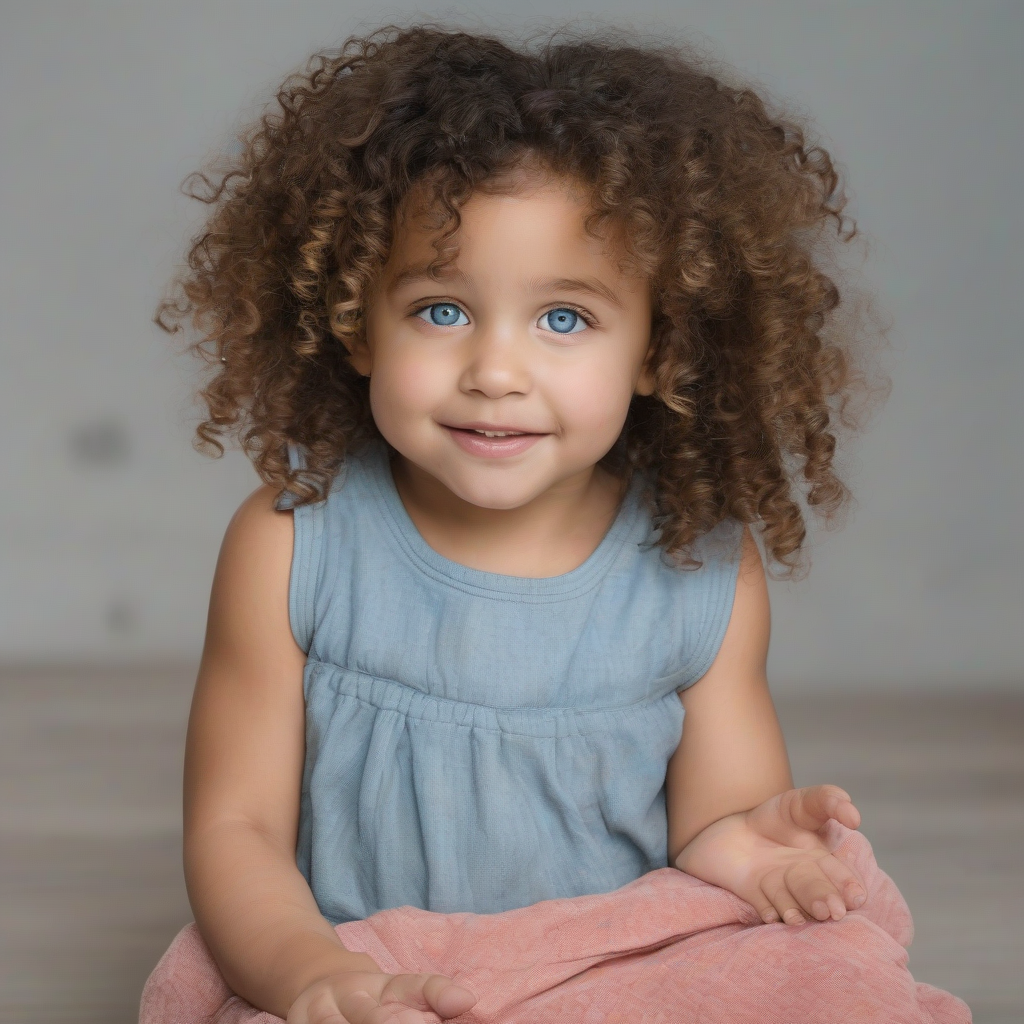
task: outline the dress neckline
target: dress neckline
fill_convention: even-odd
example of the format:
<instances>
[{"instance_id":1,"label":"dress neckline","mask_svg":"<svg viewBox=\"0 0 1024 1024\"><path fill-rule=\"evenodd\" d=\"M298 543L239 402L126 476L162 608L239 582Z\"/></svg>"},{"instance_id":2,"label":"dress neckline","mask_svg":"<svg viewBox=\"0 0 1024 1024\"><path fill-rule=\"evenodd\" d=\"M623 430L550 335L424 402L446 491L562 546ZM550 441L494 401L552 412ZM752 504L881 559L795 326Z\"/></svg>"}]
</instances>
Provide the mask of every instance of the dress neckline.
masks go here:
<instances>
[{"instance_id":1,"label":"dress neckline","mask_svg":"<svg viewBox=\"0 0 1024 1024\"><path fill-rule=\"evenodd\" d=\"M382 518L393 538L417 567L435 579L463 589L498 597L548 599L568 596L589 589L604 576L620 552L626 539L634 532L641 509L639 473L634 475L609 528L594 550L580 565L565 573L550 577L523 577L495 573L466 566L438 553L427 543L410 517L398 492L391 469L389 446L378 441L367 454L367 466L374 493L383 514Z\"/></svg>"}]
</instances>

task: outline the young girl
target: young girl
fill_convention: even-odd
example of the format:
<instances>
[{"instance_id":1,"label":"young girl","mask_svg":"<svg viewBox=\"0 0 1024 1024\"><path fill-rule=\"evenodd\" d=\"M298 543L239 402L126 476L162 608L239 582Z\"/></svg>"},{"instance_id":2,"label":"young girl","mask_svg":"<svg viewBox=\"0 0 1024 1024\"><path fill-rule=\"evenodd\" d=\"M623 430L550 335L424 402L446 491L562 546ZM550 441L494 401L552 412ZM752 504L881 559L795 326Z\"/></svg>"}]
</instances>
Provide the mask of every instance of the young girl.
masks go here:
<instances>
[{"instance_id":1,"label":"young girl","mask_svg":"<svg viewBox=\"0 0 1024 1024\"><path fill-rule=\"evenodd\" d=\"M668 865L738 896L767 923L839 922L868 896L864 873L825 841L830 819L854 830L860 818L847 793L832 785L795 790L765 676L770 611L756 530L769 562L794 568L805 536L797 485L815 510L831 515L847 494L833 471L834 419L851 393L850 340L829 331L840 292L820 266L821 245L850 236L833 162L750 91L720 83L675 51L586 37L518 51L492 39L416 27L352 40L280 90L280 108L246 134L241 154L204 196L215 211L191 251L179 298L160 309L166 328L189 318L218 372L205 389L204 443L234 428L265 483L244 502L227 530L213 585L207 637L190 720L185 775L185 871L198 929L226 984L251 1006L299 1024L485 1019L488 983L460 984L460 961L444 973L407 973L345 943L346 926L407 905L446 921L507 912L614 892ZM558 960L558 950L539 944L530 971Z\"/></svg>"}]
</instances>

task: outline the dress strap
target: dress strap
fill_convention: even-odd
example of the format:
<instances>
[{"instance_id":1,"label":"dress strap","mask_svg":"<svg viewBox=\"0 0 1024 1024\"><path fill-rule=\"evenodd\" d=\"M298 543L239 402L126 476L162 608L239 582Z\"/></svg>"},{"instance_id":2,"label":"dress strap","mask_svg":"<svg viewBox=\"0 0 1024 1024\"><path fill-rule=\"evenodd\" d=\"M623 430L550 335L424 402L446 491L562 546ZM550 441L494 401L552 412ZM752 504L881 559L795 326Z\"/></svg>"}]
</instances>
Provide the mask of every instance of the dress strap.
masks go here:
<instances>
[{"instance_id":1,"label":"dress strap","mask_svg":"<svg viewBox=\"0 0 1024 1024\"><path fill-rule=\"evenodd\" d=\"M289 617L292 633L299 647L308 654L312 641L316 616L316 604L320 583L320 565L323 551L324 513L325 502L316 502L299 505L297 495L286 489L279 496L275 503L276 510L293 510L293 550L289 583ZM287 448L290 468L293 473L306 469L308 465L305 448L293 442L288 442Z\"/></svg>"},{"instance_id":2,"label":"dress strap","mask_svg":"<svg viewBox=\"0 0 1024 1024\"><path fill-rule=\"evenodd\" d=\"M300 445L289 440L286 445L290 470L294 473L307 467L305 449ZM275 507L278 511L293 509L298 499L294 493L286 489L276 498Z\"/></svg>"}]
</instances>

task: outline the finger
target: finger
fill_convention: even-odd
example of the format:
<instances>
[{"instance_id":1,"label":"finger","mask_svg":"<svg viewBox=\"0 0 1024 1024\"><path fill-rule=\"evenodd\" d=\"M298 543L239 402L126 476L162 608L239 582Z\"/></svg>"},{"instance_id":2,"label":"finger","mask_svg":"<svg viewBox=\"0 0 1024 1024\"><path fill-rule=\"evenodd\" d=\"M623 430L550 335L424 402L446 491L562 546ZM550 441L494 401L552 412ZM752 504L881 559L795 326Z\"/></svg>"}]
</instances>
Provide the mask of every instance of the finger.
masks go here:
<instances>
[{"instance_id":1,"label":"finger","mask_svg":"<svg viewBox=\"0 0 1024 1024\"><path fill-rule=\"evenodd\" d=\"M432 1009L443 1019L453 1018L468 1011L477 1001L477 996L471 991L448 978L440 975L431 975L423 986L423 993Z\"/></svg>"},{"instance_id":2,"label":"finger","mask_svg":"<svg viewBox=\"0 0 1024 1024\"><path fill-rule=\"evenodd\" d=\"M814 919L821 921L842 918L846 912L845 902L834 885L821 869L818 861L801 861L786 867L784 877L786 887L804 912Z\"/></svg>"},{"instance_id":3,"label":"finger","mask_svg":"<svg viewBox=\"0 0 1024 1024\"><path fill-rule=\"evenodd\" d=\"M477 1002L477 997L467 989L457 984L451 979L441 975L419 974L403 974L394 976L385 987L380 998L381 1005L398 1002L420 1010L432 1010L444 1019L456 1016L466 1011Z\"/></svg>"},{"instance_id":4,"label":"finger","mask_svg":"<svg viewBox=\"0 0 1024 1024\"><path fill-rule=\"evenodd\" d=\"M767 874L761 883L761 890L784 923L795 925L805 923L805 917L799 905L785 885L784 872L780 870Z\"/></svg>"},{"instance_id":5,"label":"finger","mask_svg":"<svg viewBox=\"0 0 1024 1024\"><path fill-rule=\"evenodd\" d=\"M780 810L797 827L811 831L819 831L831 817L850 828L858 828L861 820L860 814L845 791L835 785L818 785L789 791L782 795Z\"/></svg>"},{"instance_id":6,"label":"finger","mask_svg":"<svg viewBox=\"0 0 1024 1024\"><path fill-rule=\"evenodd\" d=\"M744 895L755 909L763 922L767 924L773 923L779 921L779 914L762 890L758 889L757 893L745 894Z\"/></svg>"},{"instance_id":7,"label":"finger","mask_svg":"<svg viewBox=\"0 0 1024 1024\"><path fill-rule=\"evenodd\" d=\"M859 909L867 900L867 888L862 878L854 869L833 855L829 855L818 861L818 866L835 887L843 901L846 908L850 910Z\"/></svg>"}]
</instances>

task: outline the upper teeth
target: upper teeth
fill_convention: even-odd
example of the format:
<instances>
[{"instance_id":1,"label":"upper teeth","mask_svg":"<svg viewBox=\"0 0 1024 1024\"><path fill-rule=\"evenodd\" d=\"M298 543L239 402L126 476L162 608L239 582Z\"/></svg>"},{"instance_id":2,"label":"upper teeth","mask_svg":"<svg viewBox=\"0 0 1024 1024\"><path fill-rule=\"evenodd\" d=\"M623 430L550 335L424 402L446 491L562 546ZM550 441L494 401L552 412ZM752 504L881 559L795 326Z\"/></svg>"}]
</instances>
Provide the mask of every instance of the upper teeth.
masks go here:
<instances>
[{"instance_id":1,"label":"upper teeth","mask_svg":"<svg viewBox=\"0 0 1024 1024\"><path fill-rule=\"evenodd\" d=\"M480 433L487 437L495 437L518 436L518 432L508 431L491 431L475 429L475 432Z\"/></svg>"}]
</instances>

